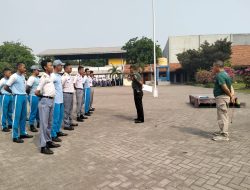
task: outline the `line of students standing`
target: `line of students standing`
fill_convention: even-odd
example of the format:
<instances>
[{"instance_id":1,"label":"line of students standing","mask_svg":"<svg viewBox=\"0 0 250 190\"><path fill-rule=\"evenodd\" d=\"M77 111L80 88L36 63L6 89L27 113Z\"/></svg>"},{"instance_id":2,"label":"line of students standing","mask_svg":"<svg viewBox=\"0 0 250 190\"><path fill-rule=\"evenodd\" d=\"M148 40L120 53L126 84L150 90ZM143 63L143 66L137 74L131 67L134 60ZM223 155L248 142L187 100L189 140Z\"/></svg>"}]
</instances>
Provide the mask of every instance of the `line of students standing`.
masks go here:
<instances>
[{"instance_id":1,"label":"line of students standing","mask_svg":"<svg viewBox=\"0 0 250 190\"><path fill-rule=\"evenodd\" d=\"M72 115L73 107L74 92L76 92L77 108L77 121L82 122L89 117L94 109L92 106L93 98L92 81L93 73L81 66L78 67L78 73L76 77L71 76L72 69L71 65L62 63L60 60L55 60L52 64L52 60L42 60L41 65L45 73L39 79L39 67L35 65L31 67L32 74L26 82L25 77L26 69L24 63L17 63L17 72L12 75L9 68L4 69L4 76L0 81L0 97L2 132L9 132L13 127L12 134L13 142L19 143L23 143L25 138L32 138L33 136L28 134L26 130L27 104L27 99L30 104L29 124L31 132L38 132L37 128L40 128L40 141L41 153L48 154L53 154L52 148L60 147L60 144L53 143L62 141L59 137L67 136L67 134L62 132L61 127L64 123L64 130L74 130L74 127L79 125L77 123L73 123ZM61 74L63 67L64 69L64 75ZM84 110L82 109L84 104ZM35 120L37 125L35 126Z\"/></svg>"}]
</instances>

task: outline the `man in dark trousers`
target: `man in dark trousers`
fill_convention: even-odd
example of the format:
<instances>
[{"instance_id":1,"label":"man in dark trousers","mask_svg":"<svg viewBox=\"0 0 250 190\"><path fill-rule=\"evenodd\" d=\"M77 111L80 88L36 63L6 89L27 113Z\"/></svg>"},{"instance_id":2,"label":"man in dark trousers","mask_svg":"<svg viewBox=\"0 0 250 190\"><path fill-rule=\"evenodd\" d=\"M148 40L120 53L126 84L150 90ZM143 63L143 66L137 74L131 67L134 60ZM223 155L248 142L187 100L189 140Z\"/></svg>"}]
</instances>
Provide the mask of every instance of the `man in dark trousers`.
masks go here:
<instances>
[{"instance_id":1,"label":"man in dark trousers","mask_svg":"<svg viewBox=\"0 0 250 190\"><path fill-rule=\"evenodd\" d=\"M143 93L142 88L143 84L141 75L138 73L135 67L131 66L130 69L130 73L129 77L131 81L132 79L132 86L134 95L134 99L137 112L137 118L135 119L135 123L143 123L144 121L144 115L142 99L143 97Z\"/></svg>"}]
</instances>

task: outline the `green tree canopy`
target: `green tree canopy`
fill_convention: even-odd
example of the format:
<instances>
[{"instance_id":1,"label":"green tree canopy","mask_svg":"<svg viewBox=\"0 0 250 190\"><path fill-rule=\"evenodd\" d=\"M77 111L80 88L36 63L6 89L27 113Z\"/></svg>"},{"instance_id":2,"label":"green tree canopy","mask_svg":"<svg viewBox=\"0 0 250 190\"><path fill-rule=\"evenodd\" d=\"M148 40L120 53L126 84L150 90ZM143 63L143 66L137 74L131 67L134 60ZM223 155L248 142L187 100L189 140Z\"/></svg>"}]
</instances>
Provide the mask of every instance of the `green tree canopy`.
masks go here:
<instances>
[{"instance_id":1,"label":"green tree canopy","mask_svg":"<svg viewBox=\"0 0 250 190\"><path fill-rule=\"evenodd\" d=\"M25 63L26 67L28 68L35 63L35 57L32 53L32 50L28 47L19 42L5 42L1 45L0 46L0 70L2 71L3 68L7 67L11 69L14 69L17 62L21 62Z\"/></svg>"},{"instance_id":2,"label":"green tree canopy","mask_svg":"<svg viewBox=\"0 0 250 190\"><path fill-rule=\"evenodd\" d=\"M200 69L206 70L210 70L212 66L214 61L219 59L226 62L231 58L232 51L231 50L231 46L232 42L228 41L226 40L228 39L222 39L224 40L219 40L214 43L215 44L210 44L206 41L201 45L199 50L193 50L195 49L185 51L185 52L176 55L183 68L191 77L193 79L194 79L195 73Z\"/></svg>"},{"instance_id":3,"label":"green tree canopy","mask_svg":"<svg viewBox=\"0 0 250 190\"><path fill-rule=\"evenodd\" d=\"M135 66L143 68L147 64L152 64L154 61L153 52L153 48L154 42L150 39L146 37L142 37L141 39L137 39L139 38L137 37L129 40L122 48L122 49L127 51L126 56L126 62L129 64L135 65ZM156 45L156 57L158 58L162 56L162 51L159 45Z\"/></svg>"}]
</instances>

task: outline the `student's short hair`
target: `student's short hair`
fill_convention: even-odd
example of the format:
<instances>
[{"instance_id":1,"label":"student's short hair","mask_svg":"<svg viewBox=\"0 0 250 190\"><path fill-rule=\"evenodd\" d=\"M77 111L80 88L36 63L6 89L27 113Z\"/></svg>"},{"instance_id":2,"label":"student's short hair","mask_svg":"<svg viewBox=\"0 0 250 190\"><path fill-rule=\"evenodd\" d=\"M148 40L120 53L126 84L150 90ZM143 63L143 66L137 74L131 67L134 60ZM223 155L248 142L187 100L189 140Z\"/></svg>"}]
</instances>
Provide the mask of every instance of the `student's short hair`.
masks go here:
<instances>
[{"instance_id":1,"label":"student's short hair","mask_svg":"<svg viewBox=\"0 0 250 190\"><path fill-rule=\"evenodd\" d=\"M89 71L88 67L87 69L86 67L85 72Z\"/></svg>"},{"instance_id":2,"label":"student's short hair","mask_svg":"<svg viewBox=\"0 0 250 190\"><path fill-rule=\"evenodd\" d=\"M84 69L84 67L82 66L78 66L78 71L81 71L79 70Z\"/></svg>"},{"instance_id":3,"label":"student's short hair","mask_svg":"<svg viewBox=\"0 0 250 190\"><path fill-rule=\"evenodd\" d=\"M45 71L45 68L49 62L53 62L52 61L51 59L45 59L41 61L41 66L44 71Z\"/></svg>"},{"instance_id":4,"label":"student's short hair","mask_svg":"<svg viewBox=\"0 0 250 190\"><path fill-rule=\"evenodd\" d=\"M91 74L95 73L91 70L90 73Z\"/></svg>"},{"instance_id":5,"label":"student's short hair","mask_svg":"<svg viewBox=\"0 0 250 190\"><path fill-rule=\"evenodd\" d=\"M68 63L67 62L64 66L64 70L65 69L70 66L72 65Z\"/></svg>"},{"instance_id":6,"label":"student's short hair","mask_svg":"<svg viewBox=\"0 0 250 190\"><path fill-rule=\"evenodd\" d=\"M218 66L216 67L223 68L224 66L224 62L221 60L216 60L213 64L213 66Z\"/></svg>"},{"instance_id":7,"label":"student's short hair","mask_svg":"<svg viewBox=\"0 0 250 190\"><path fill-rule=\"evenodd\" d=\"M22 62L17 62L16 64L16 68L17 68L21 65L25 63Z\"/></svg>"},{"instance_id":8,"label":"student's short hair","mask_svg":"<svg viewBox=\"0 0 250 190\"><path fill-rule=\"evenodd\" d=\"M4 68L3 71L4 74L6 71L10 71L12 70L8 68Z\"/></svg>"}]
</instances>

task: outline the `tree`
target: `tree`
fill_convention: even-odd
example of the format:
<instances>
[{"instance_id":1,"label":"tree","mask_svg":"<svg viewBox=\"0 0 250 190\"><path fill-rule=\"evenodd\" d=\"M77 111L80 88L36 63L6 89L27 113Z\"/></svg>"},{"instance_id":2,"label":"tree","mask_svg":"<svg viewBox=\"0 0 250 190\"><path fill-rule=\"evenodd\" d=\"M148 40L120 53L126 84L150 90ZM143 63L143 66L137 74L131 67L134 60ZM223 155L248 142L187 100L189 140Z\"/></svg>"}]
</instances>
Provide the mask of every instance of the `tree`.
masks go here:
<instances>
[{"instance_id":1,"label":"tree","mask_svg":"<svg viewBox=\"0 0 250 190\"><path fill-rule=\"evenodd\" d=\"M141 39L137 39L139 38L137 37L129 40L122 48L122 49L127 51L126 54L126 61L127 63L143 69L146 64L150 64L154 62L153 52L153 48L154 42L150 39L146 37L142 37ZM162 51L159 45L156 45L156 56L157 58L162 56Z\"/></svg>"},{"instance_id":2,"label":"tree","mask_svg":"<svg viewBox=\"0 0 250 190\"><path fill-rule=\"evenodd\" d=\"M112 65L112 68L107 71L110 73L110 77L111 77L113 81L114 75L116 77L117 75L120 79L120 75L123 73L117 68L119 67ZM115 87L116 85L116 80L114 80L115 82Z\"/></svg>"},{"instance_id":3,"label":"tree","mask_svg":"<svg viewBox=\"0 0 250 190\"><path fill-rule=\"evenodd\" d=\"M202 69L203 70L210 70L212 66L214 61L219 59L229 64L229 60L231 57L232 52L231 49L231 45L232 43L226 39L222 39L224 40L219 40L214 43L215 44L210 44L206 41L201 45L199 50L188 50L182 53L176 55L183 68L188 74L191 78L192 79L194 79L195 74L198 70Z\"/></svg>"},{"instance_id":4,"label":"tree","mask_svg":"<svg viewBox=\"0 0 250 190\"><path fill-rule=\"evenodd\" d=\"M28 68L35 63L35 57L32 53L32 50L28 47L19 42L4 42L3 45L0 45L0 67L1 71L4 67L7 67L11 69L14 69L17 62L21 62L25 63L27 68Z\"/></svg>"}]
</instances>

